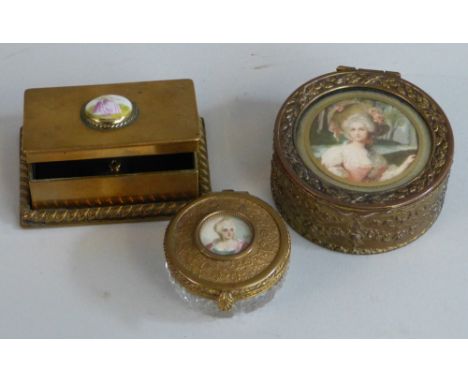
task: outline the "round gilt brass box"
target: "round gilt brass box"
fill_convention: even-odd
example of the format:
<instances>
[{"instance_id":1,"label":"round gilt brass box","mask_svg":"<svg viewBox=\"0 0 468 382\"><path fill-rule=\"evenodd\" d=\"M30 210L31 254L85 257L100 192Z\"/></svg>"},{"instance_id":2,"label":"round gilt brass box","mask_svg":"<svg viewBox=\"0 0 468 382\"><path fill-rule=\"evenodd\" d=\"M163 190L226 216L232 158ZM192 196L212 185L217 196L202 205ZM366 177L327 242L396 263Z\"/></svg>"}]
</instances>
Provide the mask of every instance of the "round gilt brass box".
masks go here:
<instances>
[{"instance_id":1,"label":"round gilt brass box","mask_svg":"<svg viewBox=\"0 0 468 382\"><path fill-rule=\"evenodd\" d=\"M444 113L436 102L422 90L400 77L398 73L340 67L336 71L311 80L294 91L285 102L278 113L275 128L271 183L274 200L286 221L299 233L311 241L330 249L348 253L365 254L384 252L406 245L427 231L437 218L442 208L453 155L453 138L450 125Z\"/></svg>"},{"instance_id":2,"label":"round gilt brass box","mask_svg":"<svg viewBox=\"0 0 468 382\"><path fill-rule=\"evenodd\" d=\"M286 271L290 253L290 240L285 223L276 211L263 201L244 192L224 191L205 195L184 207L171 221L166 231L164 243L167 267L178 290L184 299L214 313L220 312L249 311L270 300Z\"/></svg>"}]
</instances>

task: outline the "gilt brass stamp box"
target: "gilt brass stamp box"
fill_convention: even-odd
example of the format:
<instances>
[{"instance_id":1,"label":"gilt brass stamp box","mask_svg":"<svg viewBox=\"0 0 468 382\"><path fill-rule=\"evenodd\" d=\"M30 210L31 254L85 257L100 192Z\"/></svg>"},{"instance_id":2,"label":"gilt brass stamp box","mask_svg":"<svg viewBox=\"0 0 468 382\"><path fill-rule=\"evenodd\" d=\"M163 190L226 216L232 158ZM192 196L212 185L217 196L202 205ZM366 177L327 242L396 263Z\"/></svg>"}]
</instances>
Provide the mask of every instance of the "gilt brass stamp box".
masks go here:
<instances>
[{"instance_id":1,"label":"gilt brass stamp box","mask_svg":"<svg viewBox=\"0 0 468 382\"><path fill-rule=\"evenodd\" d=\"M402 78L398 73L340 67L336 71L314 79L301 86L285 101L278 114L275 128L271 183L274 200L286 221L299 233L313 242L333 250L358 254L379 253L403 246L414 240L428 230L437 218L442 208L453 155L453 136L449 122L438 104L422 90Z\"/></svg>"},{"instance_id":2,"label":"gilt brass stamp box","mask_svg":"<svg viewBox=\"0 0 468 382\"><path fill-rule=\"evenodd\" d=\"M24 103L24 121L21 138L21 221L23 225L83 223L166 217L173 215L184 204L210 189L209 175L203 122L198 114L193 83L190 79L146 82L33 89L26 89Z\"/></svg>"}]
</instances>

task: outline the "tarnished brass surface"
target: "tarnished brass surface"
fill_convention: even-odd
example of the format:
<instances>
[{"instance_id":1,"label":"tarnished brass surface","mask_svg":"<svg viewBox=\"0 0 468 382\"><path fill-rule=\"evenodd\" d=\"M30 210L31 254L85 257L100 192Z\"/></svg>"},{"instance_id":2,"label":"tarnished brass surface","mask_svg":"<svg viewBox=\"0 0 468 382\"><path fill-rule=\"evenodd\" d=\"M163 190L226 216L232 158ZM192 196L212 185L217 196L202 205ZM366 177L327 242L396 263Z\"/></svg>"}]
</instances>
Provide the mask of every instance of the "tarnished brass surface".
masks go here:
<instances>
[{"instance_id":1,"label":"tarnished brass surface","mask_svg":"<svg viewBox=\"0 0 468 382\"><path fill-rule=\"evenodd\" d=\"M30 227L53 226L86 224L140 221L147 220L168 219L192 200L146 202L142 199L134 198L127 200L120 200L118 205L102 206L98 204L90 207L46 208L32 208L29 184L28 168L24 154L20 149L20 222L23 227ZM198 182L199 194L203 195L211 191L208 157L204 129L202 125L200 145L197 152Z\"/></svg>"},{"instance_id":2,"label":"tarnished brass surface","mask_svg":"<svg viewBox=\"0 0 468 382\"><path fill-rule=\"evenodd\" d=\"M429 229L438 217L443 205L447 183L447 179L433 190L411 204L400 207L396 206L379 209L352 207L347 207L332 203L311 193L290 180L275 156L272 162L272 193L279 210L286 221L300 234L313 242L329 249L352 254L370 254L384 252L401 247L415 240Z\"/></svg>"},{"instance_id":3,"label":"tarnished brass surface","mask_svg":"<svg viewBox=\"0 0 468 382\"><path fill-rule=\"evenodd\" d=\"M115 176L68 179L54 179L46 181L34 182L30 181L30 189L33 208L90 206L101 205L116 205L133 203L137 202L141 203L161 201L192 199L198 196L198 176L197 171L183 171L172 171L174 172L132 174Z\"/></svg>"},{"instance_id":4,"label":"tarnished brass surface","mask_svg":"<svg viewBox=\"0 0 468 382\"><path fill-rule=\"evenodd\" d=\"M197 150L200 137L198 126L199 119L193 82L188 80L146 82L50 88L30 89L25 92L23 135L24 139L23 148L27 163L74 160L80 159L163 154L167 153L190 152ZM126 128L103 131L88 128L80 117L81 107L90 100L104 94L120 94L135 103L139 111L139 117Z\"/></svg>"},{"instance_id":5,"label":"tarnished brass surface","mask_svg":"<svg viewBox=\"0 0 468 382\"><path fill-rule=\"evenodd\" d=\"M271 183L274 200L285 220L299 233L308 239L327 248L347 253L362 254L385 252L406 245L421 235L434 223L442 207L453 156L453 137L450 125L444 113L433 99L416 86L402 79L398 73L340 67L336 72L327 74L312 80L298 88L285 102L278 114L275 128ZM429 159L420 174L401 186L378 192L365 192L346 189L327 182L304 165L296 150L293 140L295 126L302 113L310 105L325 95L345 89L369 89L383 92L406 102L419 114L428 127L432 145Z\"/></svg>"},{"instance_id":6,"label":"tarnished brass surface","mask_svg":"<svg viewBox=\"0 0 468 382\"><path fill-rule=\"evenodd\" d=\"M290 255L290 238L284 222L274 209L261 200L246 193L227 191L219 193L211 193L196 200L183 208L172 220L166 231L164 246L168 267L174 279L191 293L216 301L220 310L230 310L236 301L256 296L266 291L278 282L285 273ZM254 230L252 243L240 253L223 257L211 255L200 249L200 245L197 239L198 228L203 220L217 211L243 217Z\"/></svg>"},{"instance_id":7,"label":"tarnished brass surface","mask_svg":"<svg viewBox=\"0 0 468 382\"><path fill-rule=\"evenodd\" d=\"M24 125L22 131L21 150L28 168L30 201L32 209L106 206L186 200L191 200L199 195L198 153L201 145L203 122L198 115L193 81L189 80L173 80L133 83L30 89L25 92L24 113Z\"/></svg>"}]
</instances>

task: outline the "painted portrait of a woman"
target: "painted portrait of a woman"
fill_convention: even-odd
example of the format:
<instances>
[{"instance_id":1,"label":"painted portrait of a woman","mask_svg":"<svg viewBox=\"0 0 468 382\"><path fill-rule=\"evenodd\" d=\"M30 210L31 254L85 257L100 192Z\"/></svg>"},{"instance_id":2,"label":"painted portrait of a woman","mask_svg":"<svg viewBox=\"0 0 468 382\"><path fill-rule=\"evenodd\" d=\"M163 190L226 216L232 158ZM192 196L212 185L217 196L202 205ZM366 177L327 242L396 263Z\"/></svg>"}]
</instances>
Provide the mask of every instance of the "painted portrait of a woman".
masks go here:
<instances>
[{"instance_id":1,"label":"painted portrait of a woman","mask_svg":"<svg viewBox=\"0 0 468 382\"><path fill-rule=\"evenodd\" d=\"M418 140L416 130L407 117L393 105L388 105L381 101L375 101L370 99L352 98L330 104L316 114L303 137L309 137L309 144L298 144L305 148L305 158L312 158L312 162L326 174L330 174L335 179L339 179L348 184L359 186L386 184L394 179L401 178L416 160L418 148Z\"/></svg>"},{"instance_id":2,"label":"painted portrait of a woman","mask_svg":"<svg viewBox=\"0 0 468 382\"><path fill-rule=\"evenodd\" d=\"M335 175L346 178L352 182L382 181L390 179L403 173L415 159L415 154L408 155L404 161L399 165L389 164L386 159L373 148L373 140L378 130L370 115L362 113L353 114L343 121L340 127L346 139L344 143L329 148L323 155L321 159L322 165L329 171Z\"/></svg>"},{"instance_id":3,"label":"painted portrait of a woman","mask_svg":"<svg viewBox=\"0 0 468 382\"><path fill-rule=\"evenodd\" d=\"M251 238L251 233L247 225L241 220L237 218L228 216L223 216L216 219L209 219L201 229L200 233L202 242L208 250L218 255L232 255L240 253L250 244Z\"/></svg>"}]
</instances>

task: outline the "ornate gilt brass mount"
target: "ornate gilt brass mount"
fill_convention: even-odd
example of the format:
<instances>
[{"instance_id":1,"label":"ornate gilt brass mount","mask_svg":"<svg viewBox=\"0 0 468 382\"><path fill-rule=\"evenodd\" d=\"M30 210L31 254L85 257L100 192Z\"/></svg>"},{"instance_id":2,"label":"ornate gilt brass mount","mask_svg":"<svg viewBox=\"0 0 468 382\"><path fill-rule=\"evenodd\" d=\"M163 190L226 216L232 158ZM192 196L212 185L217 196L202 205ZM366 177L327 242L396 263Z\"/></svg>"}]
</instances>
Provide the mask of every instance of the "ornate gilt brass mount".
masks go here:
<instances>
[{"instance_id":1,"label":"ornate gilt brass mount","mask_svg":"<svg viewBox=\"0 0 468 382\"><path fill-rule=\"evenodd\" d=\"M275 127L271 182L273 197L280 212L288 223L299 233L311 241L327 248L347 253L366 254L385 252L406 245L426 232L437 218L442 208L453 155L453 136L449 122L439 105L421 89L401 78L400 73L340 67L336 71L316 78L301 86L289 96L279 111ZM353 135L352 129L362 128L364 138Z\"/></svg>"},{"instance_id":2,"label":"ornate gilt brass mount","mask_svg":"<svg viewBox=\"0 0 468 382\"><path fill-rule=\"evenodd\" d=\"M221 311L231 311L239 301L263 295L281 280L286 271L290 253L290 238L283 220L268 204L246 193L227 191L208 194L185 206L172 220L166 231L164 243L167 265L172 277L189 293L215 302Z\"/></svg>"}]
</instances>

